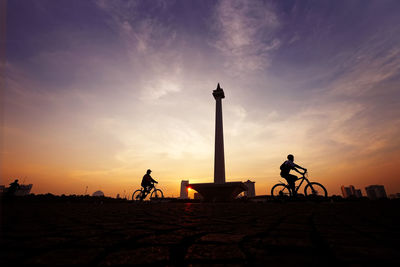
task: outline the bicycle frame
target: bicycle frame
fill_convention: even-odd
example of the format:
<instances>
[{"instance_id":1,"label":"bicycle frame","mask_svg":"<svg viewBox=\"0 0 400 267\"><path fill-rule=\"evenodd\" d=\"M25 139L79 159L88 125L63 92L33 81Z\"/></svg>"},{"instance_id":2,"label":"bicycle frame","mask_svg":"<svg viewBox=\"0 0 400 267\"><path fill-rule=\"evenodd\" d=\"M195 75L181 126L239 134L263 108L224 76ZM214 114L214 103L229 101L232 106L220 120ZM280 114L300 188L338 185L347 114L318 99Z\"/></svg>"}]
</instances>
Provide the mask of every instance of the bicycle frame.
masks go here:
<instances>
[{"instance_id":1,"label":"bicycle frame","mask_svg":"<svg viewBox=\"0 0 400 267\"><path fill-rule=\"evenodd\" d=\"M305 180L308 183L306 184L310 184L310 182L306 176L307 172L306 174L303 174L302 177L301 177L295 181L301 180L299 184L296 186L295 187L295 193L297 193L299 189ZM288 183L287 182L285 183L288 188L290 188Z\"/></svg>"},{"instance_id":2,"label":"bicycle frame","mask_svg":"<svg viewBox=\"0 0 400 267\"><path fill-rule=\"evenodd\" d=\"M301 178L301 181L297 187L295 187L295 192L297 193L302 184L303 184L304 180L306 180L308 184L309 183L310 183L308 179L303 175L302 177L297 180L300 180Z\"/></svg>"},{"instance_id":3,"label":"bicycle frame","mask_svg":"<svg viewBox=\"0 0 400 267\"><path fill-rule=\"evenodd\" d=\"M153 187L147 192L147 190L145 195L144 187L141 188L142 193L141 193L143 197L144 200L147 196L147 195L152 194L150 193L154 191L158 188L156 188L156 183L152 183Z\"/></svg>"}]
</instances>

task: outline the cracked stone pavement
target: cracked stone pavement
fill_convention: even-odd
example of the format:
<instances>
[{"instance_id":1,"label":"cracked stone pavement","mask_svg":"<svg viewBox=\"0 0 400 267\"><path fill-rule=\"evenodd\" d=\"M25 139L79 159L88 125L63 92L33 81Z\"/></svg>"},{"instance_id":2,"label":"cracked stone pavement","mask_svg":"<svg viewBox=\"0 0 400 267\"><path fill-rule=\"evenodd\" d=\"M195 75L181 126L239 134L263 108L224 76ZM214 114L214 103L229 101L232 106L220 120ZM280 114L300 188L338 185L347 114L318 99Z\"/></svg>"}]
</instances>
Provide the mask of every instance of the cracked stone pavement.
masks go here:
<instances>
[{"instance_id":1,"label":"cracked stone pavement","mask_svg":"<svg viewBox=\"0 0 400 267\"><path fill-rule=\"evenodd\" d=\"M2 207L1 256L0 262L1 266L18 265L69 265L73 264L99 266L132 265L186 266L240 266L293 265L302 266L309 265L318 266L341 265L400 264L400 258L400 201L325 202L247 203L135 203L126 202L108 203L71 203L67 201L51 203L40 202L4 203Z\"/></svg>"}]
</instances>

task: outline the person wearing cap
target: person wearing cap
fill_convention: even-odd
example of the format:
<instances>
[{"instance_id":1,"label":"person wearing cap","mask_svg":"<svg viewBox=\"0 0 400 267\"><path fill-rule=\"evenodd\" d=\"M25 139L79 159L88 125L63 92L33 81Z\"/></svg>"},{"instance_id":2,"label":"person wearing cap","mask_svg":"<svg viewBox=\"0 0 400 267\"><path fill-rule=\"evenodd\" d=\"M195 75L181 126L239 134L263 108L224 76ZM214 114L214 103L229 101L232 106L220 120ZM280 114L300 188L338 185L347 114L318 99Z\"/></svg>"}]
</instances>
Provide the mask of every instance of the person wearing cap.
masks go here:
<instances>
[{"instance_id":1,"label":"person wearing cap","mask_svg":"<svg viewBox=\"0 0 400 267\"><path fill-rule=\"evenodd\" d=\"M159 183L153 179L150 174L152 172L149 168L146 173L143 177L142 180L141 185L144 189L145 193L151 192L149 191L154 187L153 184L154 183Z\"/></svg>"},{"instance_id":2,"label":"person wearing cap","mask_svg":"<svg viewBox=\"0 0 400 267\"><path fill-rule=\"evenodd\" d=\"M290 174L290 170L294 170L300 174L304 174L298 170L297 168L304 170L305 174L308 170L294 163L294 156L290 154L287 157L288 161L287 159L280 167L281 171L280 175L287 180L288 183L294 197L296 195L295 188L295 182L298 178L297 176Z\"/></svg>"}]
</instances>

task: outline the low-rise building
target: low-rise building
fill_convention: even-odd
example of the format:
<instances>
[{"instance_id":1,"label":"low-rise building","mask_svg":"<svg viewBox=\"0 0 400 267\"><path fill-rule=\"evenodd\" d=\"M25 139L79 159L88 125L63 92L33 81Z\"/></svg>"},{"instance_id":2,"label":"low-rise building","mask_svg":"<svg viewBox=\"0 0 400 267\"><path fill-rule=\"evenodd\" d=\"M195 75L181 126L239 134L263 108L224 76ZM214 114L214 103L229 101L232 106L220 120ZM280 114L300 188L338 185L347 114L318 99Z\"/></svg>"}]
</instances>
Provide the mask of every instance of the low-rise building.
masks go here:
<instances>
[{"instance_id":1,"label":"low-rise building","mask_svg":"<svg viewBox=\"0 0 400 267\"><path fill-rule=\"evenodd\" d=\"M342 194L344 198L348 198L353 197L360 198L362 197L362 193L360 189L356 189L353 185L348 186L350 187L345 187L343 184L341 187Z\"/></svg>"},{"instance_id":2,"label":"low-rise building","mask_svg":"<svg viewBox=\"0 0 400 267\"><path fill-rule=\"evenodd\" d=\"M373 200L378 199L387 198L387 195L385 189L383 185L370 185L365 188L366 190L367 196L368 198Z\"/></svg>"},{"instance_id":3,"label":"low-rise building","mask_svg":"<svg viewBox=\"0 0 400 267\"><path fill-rule=\"evenodd\" d=\"M244 196L249 198L251 197L255 197L255 182L249 180L243 183L247 186L247 190L245 191L244 192Z\"/></svg>"},{"instance_id":4,"label":"low-rise building","mask_svg":"<svg viewBox=\"0 0 400 267\"><path fill-rule=\"evenodd\" d=\"M189 180L182 180L181 183L180 195L179 199L187 199L189 198L188 194L188 190L187 186L189 185Z\"/></svg>"}]
</instances>

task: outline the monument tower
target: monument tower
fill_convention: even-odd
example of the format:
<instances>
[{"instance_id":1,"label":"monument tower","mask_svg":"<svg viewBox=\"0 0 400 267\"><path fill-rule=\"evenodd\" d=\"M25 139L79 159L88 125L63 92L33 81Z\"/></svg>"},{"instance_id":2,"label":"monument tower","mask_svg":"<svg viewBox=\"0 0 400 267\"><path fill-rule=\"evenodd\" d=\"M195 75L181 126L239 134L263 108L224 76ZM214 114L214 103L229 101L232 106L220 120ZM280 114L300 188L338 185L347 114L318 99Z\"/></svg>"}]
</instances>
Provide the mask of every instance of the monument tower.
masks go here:
<instances>
[{"instance_id":1,"label":"monument tower","mask_svg":"<svg viewBox=\"0 0 400 267\"><path fill-rule=\"evenodd\" d=\"M213 95L216 101L216 105L215 136L215 143L214 166L214 183L219 184L225 183L225 170L224 149L223 130L222 107L222 99L225 98L224 92L218 82L217 89L213 90Z\"/></svg>"},{"instance_id":2,"label":"monument tower","mask_svg":"<svg viewBox=\"0 0 400 267\"><path fill-rule=\"evenodd\" d=\"M225 98L224 92L218 82L217 88L213 91L213 95L216 101L215 141L214 162L214 183L204 183L190 184L186 186L193 189L198 192L202 196L205 201L227 201L232 200L240 193L248 189L246 185L242 182L226 182L225 177L225 164L224 153L223 130L222 107L222 99Z\"/></svg>"}]
</instances>

